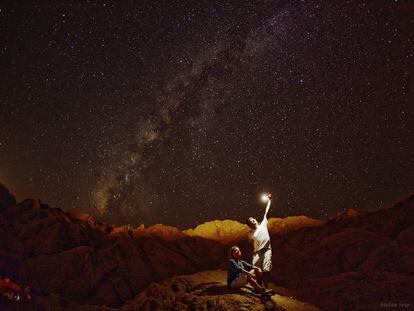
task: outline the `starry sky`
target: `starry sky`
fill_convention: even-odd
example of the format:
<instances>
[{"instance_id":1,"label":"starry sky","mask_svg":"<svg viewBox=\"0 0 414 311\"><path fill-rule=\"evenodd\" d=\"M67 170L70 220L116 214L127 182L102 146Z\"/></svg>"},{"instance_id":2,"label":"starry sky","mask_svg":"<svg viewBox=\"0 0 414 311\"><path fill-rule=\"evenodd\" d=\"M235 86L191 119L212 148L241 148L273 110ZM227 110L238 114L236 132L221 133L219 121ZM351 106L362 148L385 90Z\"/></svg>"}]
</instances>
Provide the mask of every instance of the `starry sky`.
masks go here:
<instances>
[{"instance_id":1,"label":"starry sky","mask_svg":"<svg viewBox=\"0 0 414 311\"><path fill-rule=\"evenodd\" d=\"M249 216L261 217L264 206L258 199L259 192L270 191L277 197L269 217L283 217L301 214L317 218L328 218L348 208L365 210L383 208L414 192L414 2L410 1L200 1L85 1L81 2L57 1L22 2L4 1L0 4L0 179L18 199L39 198L53 207L90 213L99 219L114 224L164 224L187 228L212 219L234 219L243 222Z\"/></svg>"}]
</instances>

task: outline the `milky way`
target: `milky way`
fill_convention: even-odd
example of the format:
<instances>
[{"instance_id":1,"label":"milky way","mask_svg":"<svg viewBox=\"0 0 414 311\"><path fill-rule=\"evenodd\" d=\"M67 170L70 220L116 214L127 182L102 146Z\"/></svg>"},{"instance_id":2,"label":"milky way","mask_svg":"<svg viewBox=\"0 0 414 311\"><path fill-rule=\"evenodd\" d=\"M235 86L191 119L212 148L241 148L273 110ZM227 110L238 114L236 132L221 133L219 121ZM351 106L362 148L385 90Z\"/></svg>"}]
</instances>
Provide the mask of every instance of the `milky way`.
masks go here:
<instances>
[{"instance_id":1,"label":"milky way","mask_svg":"<svg viewBox=\"0 0 414 311\"><path fill-rule=\"evenodd\" d=\"M258 194L262 191L273 191L277 198L271 215L280 217L302 214L321 219L348 208L367 209L381 208L414 191L414 125L413 90L414 80L413 5L403 1L363 2L269 1L260 5L229 3L144 4L140 7L105 3L30 6L7 4L0 9L7 26L2 31L3 41L1 67L8 70L2 74L0 178L20 196L40 196L52 206L89 212L110 223L161 223L183 227L191 227L206 220L229 218L242 221L250 215L260 216Z\"/></svg>"}]
</instances>

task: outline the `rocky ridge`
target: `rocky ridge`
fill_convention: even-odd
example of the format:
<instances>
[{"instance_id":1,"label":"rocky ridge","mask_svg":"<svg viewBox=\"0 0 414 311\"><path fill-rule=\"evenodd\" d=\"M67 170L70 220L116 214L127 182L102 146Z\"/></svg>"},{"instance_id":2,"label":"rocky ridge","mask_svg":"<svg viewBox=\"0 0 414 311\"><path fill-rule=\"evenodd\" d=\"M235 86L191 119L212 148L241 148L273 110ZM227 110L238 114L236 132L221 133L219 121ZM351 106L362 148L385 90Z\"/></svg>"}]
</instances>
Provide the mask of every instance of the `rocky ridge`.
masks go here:
<instances>
[{"instance_id":1,"label":"rocky ridge","mask_svg":"<svg viewBox=\"0 0 414 311\"><path fill-rule=\"evenodd\" d=\"M225 264L229 245L237 244L241 247L244 258L248 260L251 255L251 246L245 238L247 226L231 220L209 222L191 230L181 231L176 228L162 225L133 227L128 225L117 227L98 222L91 215L64 212L59 209L51 208L37 200L26 200L17 204L8 191L0 187L0 273L30 286L39 293L34 305L39 304L48 309L64 308L89 310L122 308L128 310L144 307L187 309L224 309L224 305L234 305L243 308L263 309L265 305L258 299L249 296L249 288L237 293L230 293L225 290L223 280ZM269 220L273 252L273 266L272 279L279 292L273 299L279 309L296 310L300 305L303 310L313 310L317 308L324 310L379 309L382 303L398 302L413 307L414 274L414 195L390 208L371 212L347 211L328 221L319 221L300 216ZM0 299L0 307L20 308Z\"/></svg>"}]
</instances>

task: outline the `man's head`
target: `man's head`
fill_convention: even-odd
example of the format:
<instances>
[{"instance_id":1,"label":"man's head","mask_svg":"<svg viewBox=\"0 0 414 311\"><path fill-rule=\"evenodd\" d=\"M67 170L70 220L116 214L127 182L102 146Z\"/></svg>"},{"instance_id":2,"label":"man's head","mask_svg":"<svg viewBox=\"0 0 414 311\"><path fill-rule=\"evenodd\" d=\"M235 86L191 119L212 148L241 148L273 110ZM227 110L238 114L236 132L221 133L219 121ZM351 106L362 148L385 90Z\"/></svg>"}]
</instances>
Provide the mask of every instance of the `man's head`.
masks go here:
<instances>
[{"instance_id":1,"label":"man's head","mask_svg":"<svg viewBox=\"0 0 414 311\"><path fill-rule=\"evenodd\" d=\"M246 222L246 223L250 228L254 230L257 229L258 225L258 223L256 219L252 217L249 217Z\"/></svg>"},{"instance_id":2,"label":"man's head","mask_svg":"<svg viewBox=\"0 0 414 311\"><path fill-rule=\"evenodd\" d=\"M235 259L240 259L241 257L241 252L238 246L235 246L231 247L231 248L229 252L229 257Z\"/></svg>"}]
</instances>

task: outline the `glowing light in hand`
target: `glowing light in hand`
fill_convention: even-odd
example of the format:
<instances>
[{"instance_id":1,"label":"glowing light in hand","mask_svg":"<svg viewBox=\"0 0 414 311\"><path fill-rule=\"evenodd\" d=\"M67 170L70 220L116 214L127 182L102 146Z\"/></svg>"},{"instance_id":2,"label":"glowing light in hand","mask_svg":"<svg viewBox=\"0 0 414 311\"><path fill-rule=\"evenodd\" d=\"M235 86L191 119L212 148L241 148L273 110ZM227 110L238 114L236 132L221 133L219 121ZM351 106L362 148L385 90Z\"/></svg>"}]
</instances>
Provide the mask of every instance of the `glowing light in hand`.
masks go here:
<instances>
[{"instance_id":1,"label":"glowing light in hand","mask_svg":"<svg viewBox=\"0 0 414 311\"><path fill-rule=\"evenodd\" d=\"M269 199L268 195L267 194L263 194L262 196L261 194L261 201L265 203L267 203Z\"/></svg>"}]
</instances>

